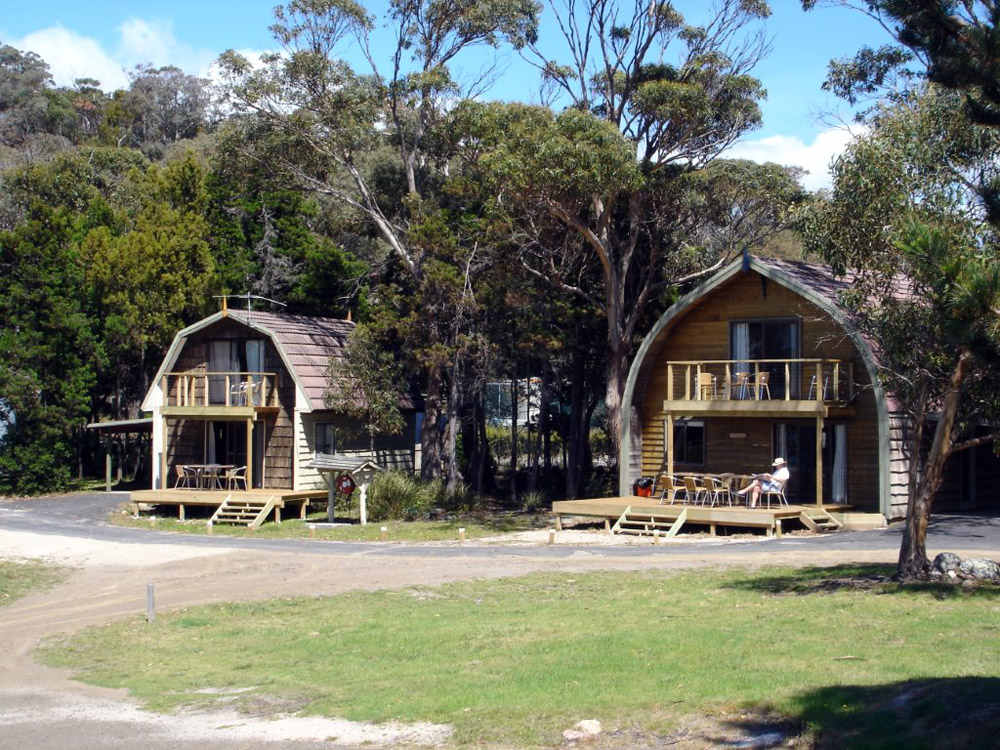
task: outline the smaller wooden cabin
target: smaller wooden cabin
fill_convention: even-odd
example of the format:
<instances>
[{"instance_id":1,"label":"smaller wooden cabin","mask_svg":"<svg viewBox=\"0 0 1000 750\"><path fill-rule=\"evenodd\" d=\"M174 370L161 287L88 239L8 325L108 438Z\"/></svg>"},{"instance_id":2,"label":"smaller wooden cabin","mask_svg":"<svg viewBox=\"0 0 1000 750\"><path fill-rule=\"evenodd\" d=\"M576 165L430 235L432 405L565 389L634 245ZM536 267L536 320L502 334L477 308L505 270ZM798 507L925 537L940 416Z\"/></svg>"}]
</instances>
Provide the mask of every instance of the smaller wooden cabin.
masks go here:
<instances>
[{"instance_id":1,"label":"smaller wooden cabin","mask_svg":"<svg viewBox=\"0 0 1000 750\"><path fill-rule=\"evenodd\" d=\"M775 456L787 458L792 477L785 491L791 503L847 506L858 511L880 513L889 519L905 516L908 478L907 420L893 397L882 390L877 376L878 346L858 333L839 303L839 294L851 284L824 265L746 256L725 268L666 310L641 344L627 382L623 406L620 495L631 495L631 484L637 477L690 472L747 474L768 471ZM999 463L988 446L951 457L937 507L941 510L978 509L1000 505Z\"/></svg>"},{"instance_id":2,"label":"smaller wooden cabin","mask_svg":"<svg viewBox=\"0 0 1000 750\"><path fill-rule=\"evenodd\" d=\"M310 465L317 454L333 454L365 458L385 468L419 469L421 416L416 398L401 395L407 425L401 435L377 436L373 455L368 438L347 419L330 411L324 402L329 370L342 357L348 336L355 325L349 321L283 314L229 310L214 314L178 332L141 406L153 415L153 489L174 488L185 466L227 465L246 468L246 489L276 489L300 492L328 489L319 471Z\"/></svg>"}]
</instances>

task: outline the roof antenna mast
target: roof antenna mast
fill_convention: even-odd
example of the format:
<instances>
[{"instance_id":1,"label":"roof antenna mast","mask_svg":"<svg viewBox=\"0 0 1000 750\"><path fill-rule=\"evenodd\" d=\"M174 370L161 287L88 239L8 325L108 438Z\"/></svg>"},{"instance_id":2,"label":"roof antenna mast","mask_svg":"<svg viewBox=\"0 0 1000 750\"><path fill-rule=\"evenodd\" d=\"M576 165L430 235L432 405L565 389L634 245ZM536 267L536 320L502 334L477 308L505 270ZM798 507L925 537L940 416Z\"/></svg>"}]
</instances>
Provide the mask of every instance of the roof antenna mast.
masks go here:
<instances>
[{"instance_id":1,"label":"roof antenna mast","mask_svg":"<svg viewBox=\"0 0 1000 750\"><path fill-rule=\"evenodd\" d=\"M236 295L214 295L214 298L222 300L222 313L225 318L228 314L228 299L246 300L246 309L248 320L250 319L252 311L252 304L251 300L258 300L263 301L283 307L288 307L285 303L258 295L248 293Z\"/></svg>"}]
</instances>

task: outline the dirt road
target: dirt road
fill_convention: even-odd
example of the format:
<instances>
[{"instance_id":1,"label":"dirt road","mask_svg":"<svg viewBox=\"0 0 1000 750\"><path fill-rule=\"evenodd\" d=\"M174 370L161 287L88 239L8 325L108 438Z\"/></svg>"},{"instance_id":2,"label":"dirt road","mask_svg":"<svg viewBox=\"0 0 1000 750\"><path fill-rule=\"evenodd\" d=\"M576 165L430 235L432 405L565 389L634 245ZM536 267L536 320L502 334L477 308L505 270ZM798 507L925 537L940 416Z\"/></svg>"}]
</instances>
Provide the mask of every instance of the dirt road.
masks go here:
<instances>
[{"instance_id":1,"label":"dirt road","mask_svg":"<svg viewBox=\"0 0 1000 750\"><path fill-rule=\"evenodd\" d=\"M147 583L154 583L157 611L211 602L267 598L280 595L332 595L351 590L439 584L462 579L508 577L539 571L635 570L791 564L829 565L846 562L894 562L897 542L884 532L856 535L854 543L805 539L734 543L710 540L658 548L615 548L578 534L560 533L555 549L528 541L514 548L485 544L463 546L343 545L315 542L287 549L216 539L209 543L159 534L136 537L134 529L95 528L95 521L68 512L69 504L53 504L31 519L32 510L0 503L0 556L50 559L74 567L67 581L52 590L32 595L0 610L0 747L32 750L44 748L113 749L120 748L204 748L210 750L272 750L277 747L334 748L371 744L433 744L447 737L447 727L375 727L334 720L255 718L224 713L164 717L144 712L123 692L94 688L72 681L66 673L37 665L30 654L41 638L145 612ZM994 541L992 536L969 541L971 549L949 546L963 557L980 556Z\"/></svg>"}]
</instances>

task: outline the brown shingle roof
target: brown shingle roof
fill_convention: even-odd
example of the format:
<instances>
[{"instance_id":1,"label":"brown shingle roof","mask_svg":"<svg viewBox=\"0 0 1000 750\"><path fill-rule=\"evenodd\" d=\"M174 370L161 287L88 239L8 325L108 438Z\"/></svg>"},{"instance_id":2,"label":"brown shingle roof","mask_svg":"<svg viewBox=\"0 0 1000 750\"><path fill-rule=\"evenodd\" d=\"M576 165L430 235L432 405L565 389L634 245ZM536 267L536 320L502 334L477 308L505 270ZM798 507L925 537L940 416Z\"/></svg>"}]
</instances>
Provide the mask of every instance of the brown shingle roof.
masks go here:
<instances>
[{"instance_id":1,"label":"brown shingle roof","mask_svg":"<svg viewBox=\"0 0 1000 750\"><path fill-rule=\"evenodd\" d=\"M343 358L348 336L355 326L353 322L335 319L262 312L232 311L228 315L235 320L271 333L286 355L299 383L315 409L324 409L324 394L327 384L327 372L331 358Z\"/></svg>"},{"instance_id":2,"label":"brown shingle roof","mask_svg":"<svg viewBox=\"0 0 1000 750\"><path fill-rule=\"evenodd\" d=\"M283 350L298 381L314 409L321 410L326 408L324 397L327 387L327 376L330 360L343 358L349 334L357 325L351 321L329 318L262 312L253 312L230 310L229 316L238 321L270 333ZM404 393L400 398L400 406L405 409L418 408L419 397Z\"/></svg>"}]
</instances>

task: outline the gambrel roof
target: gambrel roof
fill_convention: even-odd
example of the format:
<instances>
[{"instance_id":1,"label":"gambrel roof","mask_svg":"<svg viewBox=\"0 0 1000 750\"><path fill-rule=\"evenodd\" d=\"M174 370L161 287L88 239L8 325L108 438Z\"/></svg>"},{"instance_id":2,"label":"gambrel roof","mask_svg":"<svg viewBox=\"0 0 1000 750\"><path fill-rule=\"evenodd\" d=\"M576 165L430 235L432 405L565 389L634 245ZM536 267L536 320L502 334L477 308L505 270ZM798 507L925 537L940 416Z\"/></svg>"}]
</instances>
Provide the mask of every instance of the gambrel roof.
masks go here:
<instances>
[{"instance_id":1,"label":"gambrel roof","mask_svg":"<svg viewBox=\"0 0 1000 750\"><path fill-rule=\"evenodd\" d=\"M146 404L163 375L174 367L188 338L227 318L257 331L270 339L282 358L298 389L305 398L309 410L322 410L326 408L324 397L328 382L327 375L331 360L343 358L348 337L356 324L348 320L254 311L230 310L216 313L177 332L141 408L150 411L152 407ZM402 394L399 405L405 409L418 408L419 399L409 394Z\"/></svg>"}]
</instances>

